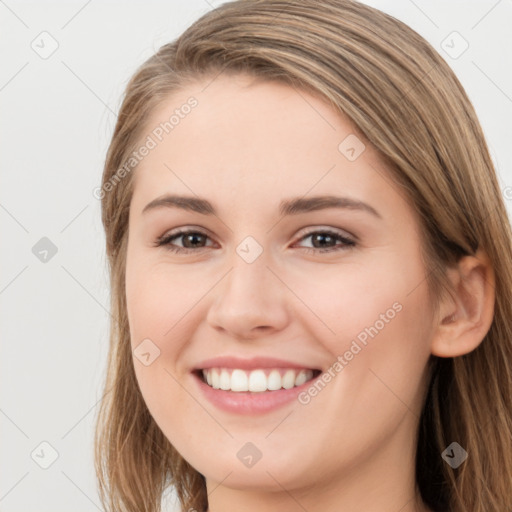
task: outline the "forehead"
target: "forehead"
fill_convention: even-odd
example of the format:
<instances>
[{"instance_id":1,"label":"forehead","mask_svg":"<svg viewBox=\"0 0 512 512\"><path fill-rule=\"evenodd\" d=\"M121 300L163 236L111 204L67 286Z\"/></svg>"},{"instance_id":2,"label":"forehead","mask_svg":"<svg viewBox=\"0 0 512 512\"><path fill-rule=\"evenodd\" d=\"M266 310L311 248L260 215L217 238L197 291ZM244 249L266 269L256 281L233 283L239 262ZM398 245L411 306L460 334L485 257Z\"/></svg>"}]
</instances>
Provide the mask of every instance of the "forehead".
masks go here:
<instances>
[{"instance_id":1,"label":"forehead","mask_svg":"<svg viewBox=\"0 0 512 512\"><path fill-rule=\"evenodd\" d=\"M392 188L385 176L386 170L377 152L364 138L346 116L335 111L323 100L279 82L266 82L242 75L234 76L221 76L191 83L171 95L155 109L145 127L141 140L153 139L154 147L138 164L135 174L134 202L143 201L147 202L164 193L181 193L210 197L215 204L229 201L231 205L261 205L267 202L277 204L283 197L302 196L309 193L335 193L358 196L366 201L379 202L379 197L388 193L392 201L400 200L397 190Z\"/></svg>"}]
</instances>

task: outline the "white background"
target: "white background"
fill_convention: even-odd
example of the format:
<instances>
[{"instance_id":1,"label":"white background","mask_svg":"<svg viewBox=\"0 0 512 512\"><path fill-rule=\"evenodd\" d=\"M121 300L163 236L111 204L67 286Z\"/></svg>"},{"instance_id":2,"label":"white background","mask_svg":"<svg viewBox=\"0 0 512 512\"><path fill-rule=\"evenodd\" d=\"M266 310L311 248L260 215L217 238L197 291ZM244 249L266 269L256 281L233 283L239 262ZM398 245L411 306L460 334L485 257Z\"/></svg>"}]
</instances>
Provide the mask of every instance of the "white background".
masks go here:
<instances>
[{"instance_id":1,"label":"white background","mask_svg":"<svg viewBox=\"0 0 512 512\"><path fill-rule=\"evenodd\" d=\"M124 87L136 68L160 46L177 37L191 22L221 2L201 0L133 1L119 2L94 0L62 2L0 0L0 26L2 58L0 69L0 156L1 160L0 221L2 237L0 268L1 355L0 360L0 510L4 512L89 511L101 510L94 476L92 443L95 408L102 395L102 383L106 361L109 320L109 289L99 203L91 191L100 184L103 162ZM425 37L446 59L461 80L479 116L495 162L502 190L512 185L512 63L512 1L413 0L374 0L365 2L401 19ZM456 30L470 46L457 60L446 54L440 44ZM58 252L46 262L40 261L31 250L42 237L50 238ZM57 50L45 60L30 45L51 48L51 38L39 35L46 30L58 44ZM39 444L46 440L59 454L49 469L42 469L35 461L48 462L52 450ZM512 194L508 194L507 207L510 215Z\"/></svg>"}]
</instances>

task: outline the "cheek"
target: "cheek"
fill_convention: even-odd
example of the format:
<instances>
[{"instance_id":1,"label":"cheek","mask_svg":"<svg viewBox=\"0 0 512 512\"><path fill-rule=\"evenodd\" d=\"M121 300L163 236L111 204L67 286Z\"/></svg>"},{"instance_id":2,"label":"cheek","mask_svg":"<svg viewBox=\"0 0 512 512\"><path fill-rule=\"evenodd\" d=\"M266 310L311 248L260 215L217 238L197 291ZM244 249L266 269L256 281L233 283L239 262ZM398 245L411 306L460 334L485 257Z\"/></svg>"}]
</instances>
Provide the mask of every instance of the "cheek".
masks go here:
<instances>
[{"instance_id":1,"label":"cheek","mask_svg":"<svg viewBox=\"0 0 512 512\"><path fill-rule=\"evenodd\" d=\"M127 309L133 348L145 338L153 340L161 350L165 347L164 340L170 336L179 324L180 320L186 312L189 300L186 296L192 296L191 292L182 288L179 275L179 270L172 271L169 267L154 265L134 255L132 258L128 257L126 272L126 293Z\"/></svg>"},{"instance_id":2,"label":"cheek","mask_svg":"<svg viewBox=\"0 0 512 512\"><path fill-rule=\"evenodd\" d=\"M317 336L331 355L333 363L341 356L343 369L335 373L345 375L335 385L343 386L345 396L358 397L363 410L388 402L383 400L388 394L394 401L393 392L408 404L415 403L420 382L430 355L430 342L433 327L429 319L427 284L420 255L411 250L411 258L398 258L397 254L381 257L378 262L355 268L330 280L328 293L314 289L311 282L311 300L321 315L323 320L335 333Z\"/></svg>"},{"instance_id":3,"label":"cheek","mask_svg":"<svg viewBox=\"0 0 512 512\"><path fill-rule=\"evenodd\" d=\"M190 336L183 332L187 324L186 312L190 309L189 300L184 299L179 276L168 267L152 263L135 252L128 254L126 270L126 298L135 373L143 398L152 416L163 429L176 428L180 423L173 420L176 410L181 410L186 406L188 398L182 387L176 380L180 378L175 363ZM148 358L143 356L149 352Z\"/></svg>"},{"instance_id":4,"label":"cheek","mask_svg":"<svg viewBox=\"0 0 512 512\"><path fill-rule=\"evenodd\" d=\"M156 262L134 252L127 257L126 276L126 292L127 308L135 373L146 403L155 418L172 418L172 411L187 402L187 395L175 379L181 380L188 370L183 367L181 355L186 350L198 324L198 317L201 313L200 300L213 285L206 279L201 280L191 272L187 272L180 266L172 266L165 262ZM149 352L150 365L146 365L143 355ZM194 287L193 282L203 283Z\"/></svg>"},{"instance_id":5,"label":"cheek","mask_svg":"<svg viewBox=\"0 0 512 512\"><path fill-rule=\"evenodd\" d=\"M416 321L424 316L425 300L424 290L421 284L423 277L422 267L418 262L405 264L392 254L384 254L375 261L340 266L334 271L332 266L319 269L314 272L288 273L284 278L300 301L296 301L294 295L290 293L290 302L296 304L291 320L304 322L312 335L312 339L325 345L334 357L349 349L352 340L357 338L363 341L372 339L372 334L380 337L398 328L395 338L397 343L408 337L412 330L417 331ZM407 325L407 333L401 330Z\"/></svg>"},{"instance_id":6,"label":"cheek","mask_svg":"<svg viewBox=\"0 0 512 512\"><path fill-rule=\"evenodd\" d=\"M354 416L369 414L368 418L378 417L392 425L399 416L408 410L415 411L419 416L422 403L420 399L425 369L430 355L430 341L433 327L429 321L427 285L421 263L417 259L415 264L409 263L405 266L390 263L379 267L376 272L368 272L365 277L365 286L359 288L360 293L354 296L349 308L348 335L338 347L338 355L344 349L345 360L351 358L343 372L345 378L338 383L343 384L346 396L356 397ZM365 293L360 292L366 287Z\"/></svg>"}]
</instances>

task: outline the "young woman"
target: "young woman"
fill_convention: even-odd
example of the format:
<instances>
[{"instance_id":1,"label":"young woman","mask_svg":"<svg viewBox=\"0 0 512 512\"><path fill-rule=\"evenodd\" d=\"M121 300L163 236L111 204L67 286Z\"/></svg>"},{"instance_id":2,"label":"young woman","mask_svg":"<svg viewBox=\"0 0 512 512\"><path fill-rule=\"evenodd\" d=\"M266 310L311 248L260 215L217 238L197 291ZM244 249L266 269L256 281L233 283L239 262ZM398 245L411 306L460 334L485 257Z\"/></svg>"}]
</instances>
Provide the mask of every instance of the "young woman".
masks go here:
<instances>
[{"instance_id":1,"label":"young woman","mask_svg":"<svg viewBox=\"0 0 512 512\"><path fill-rule=\"evenodd\" d=\"M472 105L451 69L425 40L401 22L377 10L350 0L264 0L229 2L208 13L142 65L128 85L108 154L100 194L111 276L113 322L105 398L97 421L96 462L102 500L107 511L160 511L164 490L175 489L183 511L503 512L512 510L512 235L490 155Z\"/></svg>"}]
</instances>

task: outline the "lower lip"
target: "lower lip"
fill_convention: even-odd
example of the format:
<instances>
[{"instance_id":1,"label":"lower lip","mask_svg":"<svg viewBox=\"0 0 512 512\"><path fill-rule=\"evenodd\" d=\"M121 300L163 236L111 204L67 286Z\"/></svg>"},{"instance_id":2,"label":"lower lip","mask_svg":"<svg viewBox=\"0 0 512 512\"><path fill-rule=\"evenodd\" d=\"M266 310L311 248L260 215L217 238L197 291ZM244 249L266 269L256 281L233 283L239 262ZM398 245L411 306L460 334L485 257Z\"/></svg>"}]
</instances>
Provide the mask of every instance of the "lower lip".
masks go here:
<instances>
[{"instance_id":1,"label":"lower lip","mask_svg":"<svg viewBox=\"0 0 512 512\"><path fill-rule=\"evenodd\" d=\"M258 414L273 411L297 399L298 395L307 388L312 385L316 378L310 380L299 386L288 389L282 389L274 391L256 392L241 392L227 391L213 388L207 384L197 374L192 374L205 397L213 404L224 411L244 415Z\"/></svg>"}]
</instances>

